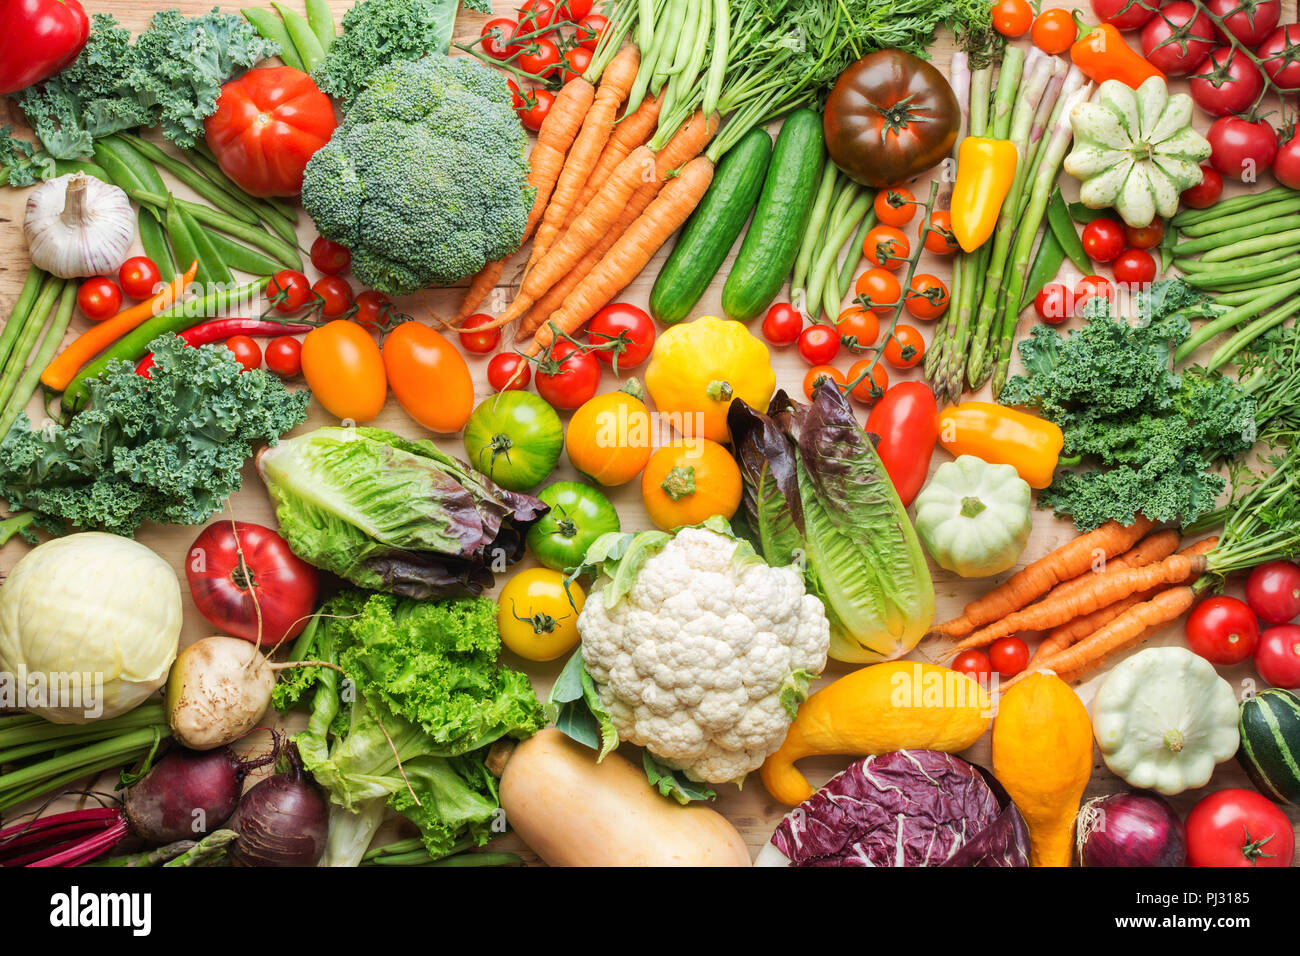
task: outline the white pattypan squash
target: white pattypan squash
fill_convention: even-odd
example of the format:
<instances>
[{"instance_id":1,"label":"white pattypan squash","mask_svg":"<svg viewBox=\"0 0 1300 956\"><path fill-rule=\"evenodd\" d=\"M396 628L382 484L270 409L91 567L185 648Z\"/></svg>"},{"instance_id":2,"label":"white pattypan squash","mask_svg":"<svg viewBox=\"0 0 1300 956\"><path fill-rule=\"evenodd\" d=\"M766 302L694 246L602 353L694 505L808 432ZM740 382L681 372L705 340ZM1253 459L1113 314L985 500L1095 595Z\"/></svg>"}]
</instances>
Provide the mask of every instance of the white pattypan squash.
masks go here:
<instances>
[{"instance_id":1,"label":"white pattypan squash","mask_svg":"<svg viewBox=\"0 0 1300 956\"><path fill-rule=\"evenodd\" d=\"M975 456L965 455L939 466L931 480L916 498L916 529L927 550L940 566L963 577L982 577L997 574L1014 566L1026 544L1032 527L1031 490L1012 465L987 463Z\"/></svg>"}]
</instances>

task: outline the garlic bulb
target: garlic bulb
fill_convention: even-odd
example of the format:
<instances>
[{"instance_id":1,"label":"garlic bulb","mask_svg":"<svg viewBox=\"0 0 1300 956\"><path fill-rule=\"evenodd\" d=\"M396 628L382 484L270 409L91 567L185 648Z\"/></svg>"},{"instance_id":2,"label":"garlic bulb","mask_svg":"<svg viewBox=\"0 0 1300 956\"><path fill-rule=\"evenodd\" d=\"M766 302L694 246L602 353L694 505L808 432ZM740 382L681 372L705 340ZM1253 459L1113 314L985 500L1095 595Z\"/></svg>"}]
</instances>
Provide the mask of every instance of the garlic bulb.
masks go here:
<instances>
[{"instance_id":1,"label":"garlic bulb","mask_svg":"<svg viewBox=\"0 0 1300 956\"><path fill-rule=\"evenodd\" d=\"M79 172L51 179L37 186L27 199L24 232L33 264L61 278L69 278L102 275L118 269L126 257L135 234L135 218L128 197L117 187Z\"/></svg>"}]
</instances>

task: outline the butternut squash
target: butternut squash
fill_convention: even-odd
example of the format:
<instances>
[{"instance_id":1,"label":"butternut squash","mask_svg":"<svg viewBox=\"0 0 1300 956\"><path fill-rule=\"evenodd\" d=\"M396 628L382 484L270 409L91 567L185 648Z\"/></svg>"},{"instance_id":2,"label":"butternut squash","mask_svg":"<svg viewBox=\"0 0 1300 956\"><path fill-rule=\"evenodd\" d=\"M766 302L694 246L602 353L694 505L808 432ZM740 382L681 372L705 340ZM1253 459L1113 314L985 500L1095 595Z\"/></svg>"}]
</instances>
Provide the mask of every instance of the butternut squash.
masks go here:
<instances>
[{"instance_id":1,"label":"butternut squash","mask_svg":"<svg viewBox=\"0 0 1300 956\"><path fill-rule=\"evenodd\" d=\"M922 749L956 753L972 745L988 728L992 707L987 693L968 676L938 665L913 661L894 661L861 668L818 690L801 705L781 747L765 761L760 772L765 786L774 798L793 807L813 795L814 789L793 762L807 756L829 754L861 756L877 755L904 749Z\"/></svg>"},{"instance_id":2,"label":"butternut squash","mask_svg":"<svg viewBox=\"0 0 1300 956\"><path fill-rule=\"evenodd\" d=\"M739 832L715 810L699 805L683 806L655 791L642 770L614 752L597 764L595 753L551 727L520 743L506 762L498 790L508 823L547 864L554 866L750 866L749 850Z\"/></svg>"},{"instance_id":3,"label":"butternut squash","mask_svg":"<svg viewBox=\"0 0 1300 956\"><path fill-rule=\"evenodd\" d=\"M1007 791L1027 823L1031 840L1031 866L1068 867L1071 861L1074 826L1079 804L1092 770L1092 731L1088 712L1073 690L1062 680L1049 672L1037 672L1012 687L1001 697L992 730L992 758L994 775Z\"/></svg>"}]
</instances>

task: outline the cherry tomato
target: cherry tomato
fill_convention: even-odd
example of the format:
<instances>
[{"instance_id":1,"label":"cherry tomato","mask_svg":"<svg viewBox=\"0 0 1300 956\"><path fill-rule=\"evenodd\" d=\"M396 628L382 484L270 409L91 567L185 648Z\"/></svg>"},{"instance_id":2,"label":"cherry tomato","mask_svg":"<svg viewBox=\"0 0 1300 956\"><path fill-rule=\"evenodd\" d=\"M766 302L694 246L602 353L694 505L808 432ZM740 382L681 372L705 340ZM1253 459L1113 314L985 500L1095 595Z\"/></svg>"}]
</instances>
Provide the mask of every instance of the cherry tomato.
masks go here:
<instances>
[{"instance_id":1,"label":"cherry tomato","mask_svg":"<svg viewBox=\"0 0 1300 956\"><path fill-rule=\"evenodd\" d=\"M250 337L246 335L235 335L224 342L225 347L234 354L236 359L247 372L260 367L262 360L262 351L259 345Z\"/></svg>"},{"instance_id":2,"label":"cherry tomato","mask_svg":"<svg viewBox=\"0 0 1300 956\"><path fill-rule=\"evenodd\" d=\"M566 83L573 79L579 78L585 74L591 63L593 56L593 52L581 46L570 48L563 56L563 64L561 68L561 80Z\"/></svg>"},{"instance_id":3,"label":"cherry tomato","mask_svg":"<svg viewBox=\"0 0 1300 956\"><path fill-rule=\"evenodd\" d=\"M499 60L507 60L520 50L520 46L511 42L517 30L517 22L510 17L493 17L484 24L480 34L482 51L489 57Z\"/></svg>"},{"instance_id":4,"label":"cherry tomato","mask_svg":"<svg viewBox=\"0 0 1300 956\"><path fill-rule=\"evenodd\" d=\"M593 354L567 341L560 341L551 349L549 354L538 366L536 378L538 392L552 407L565 410L576 409L594 396L599 383L600 366Z\"/></svg>"},{"instance_id":5,"label":"cherry tomato","mask_svg":"<svg viewBox=\"0 0 1300 956\"><path fill-rule=\"evenodd\" d=\"M863 272L855 283L855 295L861 299L863 307L879 315L890 314L902 296L900 280L889 270L877 267Z\"/></svg>"},{"instance_id":6,"label":"cherry tomato","mask_svg":"<svg viewBox=\"0 0 1300 956\"><path fill-rule=\"evenodd\" d=\"M598 14L588 14L579 21L575 36L581 46L592 51L596 49L600 37L608 26L608 20L605 16Z\"/></svg>"},{"instance_id":7,"label":"cherry tomato","mask_svg":"<svg viewBox=\"0 0 1300 956\"><path fill-rule=\"evenodd\" d=\"M861 404L868 406L872 405L884 395L889 386L889 375L883 365L877 364L868 377L863 377L872 363L873 359L862 359L851 365L845 379L849 383L857 382L850 391L850 395Z\"/></svg>"},{"instance_id":8,"label":"cherry tomato","mask_svg":"<svg viewBox=\"0 0 1300 956\"><path fill-rule=\"evenodd\" d=\"M102 321L115 315L121 308L123 298L121 289L108 277L93 277L82 282L77 292L77 304L84 316L94 322Z\"/></svg>"},{"instance_id":9,"label":"cherry tomato","mask_svg":"<svg viewBox=\"0 0 1300 956\"><path fill-rule=\"evenodd\" d=\"M1113 289L1111 283L1106 278L1096 275L1090 275L1084 277L1077 283L1073 292L1075 314L1082 315L1086 305L1092 298L1102 298L1108 301L1113 300Z\"/></svg>"},{"instance_id":10,"label":"cherry tomato","mask_svg":"<svg viewBox=\"0 0 1300 956\"><path fill-rule=\"evenodd\" d=\"M992 17L993 25L997 32L1009 38L1019 37L1030 30L1034 17L1033 10L1025 0L1001 0L993 6Z\"/></svg>"},{"instance_id":11,"label":"cherry tomato","mask_svg":"<svg viewBox=\"0 0 1300 956\"><path fill-rule=\"evenodd\" d=\"M810 365L822 365L830 363L838 354L840 347L840 339L837 329L825 324L815 324L804 329L798 339L798 350L802 358Z\"/></svg>"},{"instance_id":12,"label":"cherry tomato","mask_svg":"<svg viewBox=\"0 0 1300 956\"><path fill-rule=\"evenodd\" d=\"M1076 41L1078 29L1069 10L1057 8L1044 11L1035 18L1032 28L1031 37L1033 44L1044 52L1052 55L1065 53Z\"/></svg>"},{"instance_id":13,"label":"cherry tomato","mask_svg":"<svg viewBox=\"0 0 1300 956\"><path fill-rule=\"evenodd\" d=\"M1263 62L1263 70L1277 86L1284 89L1300 89L1300 41L1300 24L1293 23L1277 29L1257 48L1256 54Z\"/></svg>"},{"instance_id":14,"label":"cherry tomato","mask_svg":"<svg viewBox=\"0 0 1300 956\"><path fill-rule=\"evenodd\" d=\"M1176 0L1162 7L1159 16L1153 18L1142 28L1141 43L1144 58L1168 76L1185 76L1197 71L1215 46L1214 37L1215 28L1209 17L1188 0Z\"/></svg>"},{"instance_id":15,"label":"cherry tomato","mask_svg":"<svg viewBox=\"0 0 1300 956\"><path fill-rule=\"evenodd\" d=\"M1277 134L1266 118L1252 121L1236 116L1224 116L1214 122L1205 135L1211 147L1210 163L1221 175L1244 181L1253 181L1272 167L1278 150Z\"/></svg>"},{"instance_id":16,"label":"cherry tomato","mask_svg":"<svg viewBox=\"0 0 1300 956\"><path fill-rule=\"evenodd\" d=\"M347 247L327 239L319 235L313 242L310 252L310 258L313 265L319 272L328 275L340 275L348 271L351 261L351 254Z\"/></svg>"},{"instance_id":17,"label":"cherry tomato","mask_svg":"<svg viewBox=\"0 0 1300 956\"><path fill-rule=\"evenodd\" d=\"M949 303L949 292L946 286L938 277L931 274L921 273L913 276L905 303L906 310L915 318L923 320L932 320L938 318L947 310Z\"/></svg>"},{"instance_id":18,"label":"cherry tomato","mask_svg":"<svg viewBox=\"0 0 1300 956\"><path fill-rule=\"evenodd\" d=\"M925 352L925 343L921 332L913 326L898 324L884 345L883 358L892 366L899 369L912 368L920 362Z\"/></svg>"},{"instance_id":19,"label":"cherry tomato","mask_svg":"<svg viewBox=\"0 0 1300 956\"><path fill-rule=\"evenodd\" d=\"M593 4L592 0L561 0L556 6L555 16L557 20L572 23L578 23L589 14Z\"/></svg>"},{"instance_id":20,"label":"cherry tomato","mask_svg":"<svg viewBox=\"0 0 1300 956\"><path fill-rule=\"evenodd\" d=\"M988 659L991 666L1003 677L1011 677L1023 671L1028 664L1029 654L1026 643L1018 637L1008 636L994 641L988 650Z\"/></svg>"},{"instance_id":21,"label":"cherry tomato","mask_svg":"<svg viewBox=\"0 0 1300 956\"><path fill-rule=\"evenodd\" d=\"M122 292L133 300L142 300L152 296L162 280L159 268L152 259L144 256L137 256L126 259L119 268L118 279Z\"/></svg>"},{"instance_id":22,"label":"cherry tomato","mask_svg":"<svg viewBox=\"0 0 1300 956\"><path fill-rule=\"evenodd\" d=\"M813 401L815 388L819 385L828 382L833 383L842 393L847 383L844 373L831 365L818 365L809 369L803 380L803 391L809 401Z\"/></svg>"},{"instance_id":23,"label":"cherry tomato","mask_svg":"<svg viewBox=\"0 0 1300 956\"><path fill-rule=\"evenodd\" d=\"M526 359L516 353L510 352L496 354L489 362L487 368L488 383L495 391L520 390L526 388L531 379L531 369Z\"/></svg>"},{"instance_id":24,"label":"cherry tomato","mask_svg":"<svg viewBox=\"0 0 1300 956\"><path fill-rule=\"evenodd\" d=\"M1245 55L1233 48L1225 47L1212 51L1200 67L1200 71L1189 79L1189 89L1194 102L1210 115L1220 117L1242 112L1252 105L1264 87L1263 74Z\"/></svg>"},{"instance_id":25,"label":"cherry tomato","mask_svg":"<svg viewBox=\"0 0 1300 956\"><path fill-rule=\"evenodd\" d=\"M1280 624L1290 622L1300 615L1300 565L1290 561L1276 560L1259 565L1252 570L1245 585L1246 600L1255 615L1268 624Z\"/></svg>"},{"instance_id":26,"label":"cherry tomato","mask_svg":"<svg viewBox=\"0 0 1300 956\"><path fill-rule=\"evenodd\" d=\"M875 313L856 306L851 306L841 312L837 319L836 326L841 345L853 353L859 353L874 345L879 335L879 321Z\"/></svg>"},{"instance_id":27,"label":"cherry tomato","mask_svg":"<svg viewBox=\"0 0 1300 956\"><path fill-rule=\"evenodd\" d=\"M1128 248L1113 263L1113 273L1116 281L1121 287L1132 289L1151 283L1155 278L1158 270L1154 257L1144 249Z\"/></svg>"},{"instance_id":28,"label":"cherry tomato","mask_svg":"<svg viewBox=\"0 0 1300 956\"><path fill-rule=\"evenodd\" d=\"M907 261L910 255L910 244L905 234L895 226L879 225L869 230L864 239L863 249L865 258L873 265L893 271L902 267Z\"/></svg>"},{"instance_id":29,"label":"cherry tomato","mask_svg":"<svg viewBox=\"0 0 1300 956\"><path fill-rule=\"evenodd\" d=\"M393 325L395 317L391 301L382 293L368 289L355 297L356 312L352 320L373 334L386 331Z\"/></svg>"},{"instance_id":30,"label":"cherry tomato","mask_svg":"<svg viewBox=\"0 0 1300 956\"><path fill-rule=\"evenodd\" d=\"M1125 241L1129 247L1137 249L1152 249L1158 247L1164 236L1164 223L1158 218L1152 221L1148 226L1139 228L1125 225L1124 229Z\"/></svg>"},{"instance_id":31,"label":"cherry tomato","mask_svg":"<svg viewBox=\"0 0 1300 956\"><path fill-rule=\"evenodd\" d=\"M1217 170L1208 165L1201 165L1202 180L1200 184L1190 187L1181 194L1181 202L1189 208L1198 209L1208 208L1218 202L1223 190L1223 179Z\"/></svg>"},{"instance_id":32,"label":"cherry tomato","mask_svg":"<svg viewBox=\"0 0 1300 956\"><path fill-rule=\"evenodd\" d=\"M1208 0L1206 5L1210 13L1222 19L1227 32L1245 46L1253 48L1264 42L1274 30L1280 20L1281 12L1281 0ZM1227 42L1227 37L1219 31L1219 40Z\"/></svg>"},{"instance_id":33,"label":"cherry tomato","mask_svg":"<svg viewBox=\"0 0 1300 956\"><path fill-rule=\"evenodd\" d=\"M955 235L952 230L950 210L934 210L928 220L930 228L925 234L924 249L932 254L945 256L954 254L960 247ZM925 230L925 223L923 222L918 233Z\"/></svg>"},{"instance_id":34,"label":"cherry tomato","mask_svg":"<svg viewBox=\"0 0 1300 956\"><path fill-rule=\"evenodd\" d=\"M538 88L529 91L523 95L523 103L515 107L522 124L528 129L534 132L539 130L554 104L555 96L548 90Z\"/></svg>"},{"instance_id":35,"label":"cherry tomato","mask_svg":"<svg viewBox=\"0 0 1300 956\"><path fill-rule=\"evenodd\" d=\"M656 337L654 322L645 311L628 303L616 302L602 308L592 319L588 327L588 342L593 347L593 353L598 360L618 372L637 368L647 360L652 352Z\"/></svg>"},{"instance_id":36,"label":"cherry tomato","mask_svg":"<svg viewBox=\"0 0 1300 956\"><path fill-rule=\"evenodd\" d=\"M968 675L977 681L987 683L991 676L992 666L989 656L983 651L978 649L972 649L959 654L951 664L951 669Z\"/></svg>"},{"instance_id":37,"label":"cherry tomato","mask_svg":"<svg viewBox=\"0 0 1300 956\"><path fill-rule=\"evenodd\" d=\"M1123 251L1125 241L1123 227L1118 221L1106 218L1100 218L1087 223L1082 230L1081 241L1085 252L1092 261L1106 263L1114 261Z\"/></svg>"},{"instance_id":38,"label":"cherry tomato","mask_svg":"<svg viewBox=\"0 0 1300 956\"><path fill-rule=\"evenodd\" d=\"M1160 0L1092 0L1091 4L1093 11L1102 21L1110 24L1122 31L1135 29L1148 21L1161 6Z\"/></svg>"},{"instance_id":39,"label":"cherry tomato","mask_svg":"<svg viewBox=\"0 0 1300 956\"><path fill-rule=\"evenodd\" d=\"M552 40L545 37L537 37L528 41L516 60L516 64L522 72L539 80L547 79L556 73L562 60L558 45Z\"/></svg>"},{"instance_id":40,"label":"cherry tomato","mask_svg":"<svg viewBox=\"0 0 1300 956\"><path fill-rule=\"evenodd\" d=\"M519 15L519 33L525 34L545 30L553 26L558 19L553 0L525 0L518 9Z\"/></svg>"},{"instance_id":41,"label":"cherry tomato","mask_svg":"<svg viewBox=\"0 0 1300 956\"><path fill-rule=\"evenodd\" d=\"M803 327L803 315L789 303L776 303L769 308L761 327L763 337L771 344L777 346L788 346L796 342Z\"/></svg>"},{"instance_id":42,"label":"cherry tomato","mask_svg":"<svg viewBox=\"0 0 1300 956\"><path fill-rule=\"evenodd\" d=\"M492 352L499 345L501 338L501 331L499 327L489 329L482 331L473 331L479 326L486 325L494 321L492 316L482 313L478 313L468 317L463 324L463 330L459 332L459 337L462 347L468 352L475 354L486 354Z\"/></svg>"},{"instance_id":43,"label":"cherry tomato","mask_svg":"<svg viewBox=\"0 0 1300 956\"><path fill-rule=\"evenodd\" d=\"M265 291L266 296L273 304L276 311L282 314L292 314L300 311L313 301L315 297L310 282L303 273L293 270L283 270L278 272L268 281Z\"/></svg>"},{"instance_id":44,"label":"cherry tomato","mask_svg":"<svg viewBox=\"0 0 1300 956\"><path fill-rule=\"evenodd\" d=\"M1232 665L1242 662L1253 654L1259 639L1259 629L1254 613L1246 603L1233 597L1215 596L1203 600L1193 608L1186 621L1185 630L1188 648L1216 665Z\"/></svg>"},{"instance_id":45,"label":"cherry tomato","mask_svg":"<svg viewBox=\"0 0 1300 956\"><path fill-rule=\"evenodd\" d=\"M1292 134L1290 139L1280 145L1273 163L1273 172L1275 177L1280 183L1293 189L1300 188L1300 130Z\"/></svg>"},{"instance_id":46,"label":"cherry tomato","mask_svg":"<svg viewBox=\"0 0 1300 956\"><path fill-rule=\"evenodd\" d=\"M1187 865L1197 867L1290 867L1293 863L1295 840L1291 821L1279 807L1260 793L1242 788L1233 788L1218 791L1205 797L1192 808L1186 820L1188 850Z\"/></svg>"},{"instance_id":47,"label":"cherry tomato","mask_svg":"<svg viewBox=\"0 0 1300 956\"><path fill-rule=\"evenodd\" d=\"M1255 653L1255 666L1261 678L1272 686L1295 690L1300 687L1300 626L1292 624L1282 624L1267 628L1261 634Z\"/></svg>"},{"instance_id":48,"label":"cherry tomato","mask_svg":"<svg viewBox=\"0 0 1300 956\"><path fill-rule=\"evenodd\" d=\"M901 227L910 223L915 216L918 207L913 193L905 188L896 186L879 190L875 195L874 208L878 222L895 227Z\"/></svg>"},{"instance_id":49,"label":"cherry tomato","mask_svg":"<svg viewBox=\"0 0 1300 956\"><path fill-rule=\"evenodd\" d=\"M1034 307L1041 320L1048 324L1055 325L1065 322L1075 311L1072 290L1060 283L1050 283L1038 292L1034 300Z\"/></svg>"},{"instance_id":50,"label":"cherry tomato","mask_svg":"<svg viewBox=\"0 0 1300 956\"><path fill-rule=\"evenodd\" d=\"M327 275L318 280L312 287L312 291L319 297L321 314L325 319L334 319L344 317L353 307L354 303L351 287L345 279L336 275Z\"/></svg>"},{"instance_id":51,"label":"cherry tomato","mask_svg":"<svg viewBox=\"0 0 1300 956\"><path fill-rule=\"evenodd\" d=\"M267 368L280 378L292 378L301 374L302 368L301 354L302 350L301 342L291 336L279 336L269 341L265 349L265 360Z\"/></svg>"}]
</instances>

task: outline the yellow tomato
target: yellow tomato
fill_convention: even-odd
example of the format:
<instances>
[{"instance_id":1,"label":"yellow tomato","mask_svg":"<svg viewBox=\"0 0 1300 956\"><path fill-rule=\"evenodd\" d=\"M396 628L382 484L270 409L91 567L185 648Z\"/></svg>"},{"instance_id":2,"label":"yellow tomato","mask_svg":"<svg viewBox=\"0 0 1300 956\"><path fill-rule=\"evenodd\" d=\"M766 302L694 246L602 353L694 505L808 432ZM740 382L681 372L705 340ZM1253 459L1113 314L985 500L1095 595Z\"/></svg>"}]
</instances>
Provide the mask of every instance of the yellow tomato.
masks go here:
<instances>
[{"instance_id":1,"label":"yellow tomato","mask_svg":"<svg viewBox=\"0 0 1300 956\"><path fill-rule=\"evenodd\" d=\"M368 333L357 323L346 320L335 320L309 332L302 342L301 358L303 375L314 397L332 414L342 420L364 423L376 418L386 401L387 385L384 360L378 347Z\"/></svg>"},{"instance_id":2,"label":"yellow tomato","mask_svg":"<svg viewBox=\"0 0 1300 956\"><path fill-rule=\"evenodd\" d=\"M644 504L651 519L661 530L667 531L680 526L697 524L716 514L730 520L739 507L742 491L742 479L738 466L723 446L707 439L687 439L662 447L653 454L642 475L641 490Z\"/></svg>"},{"instance_id":3,"label":"yellow tomato","mask_svg":"<svg viewBox=\"0 0 1300 956\"><path fill-rule=\"evenodd\" d=\"M621 390L595 396L576 410L569 423L565 440L566 449L571 462L577 470L601 485L614 486L626 483L642 471L651 453L651 420L646 406L637 395Z\"/></svg>"},{"instance_id":4,"label":"yellow tomato","mask_svg":"<svg viewBox=\"0 0 1300 956\"><path fill-rule=\"evenodd\" d=\"M585 601L585 594L577 583L571 583L566 594L563 573L545 568L533 568L516 573L503 587L498 600L498 627L502 640L509 649L524 659L540 662L554 660L572 649L578 641L577 619Z\"/></svg>"}]
</instances>

